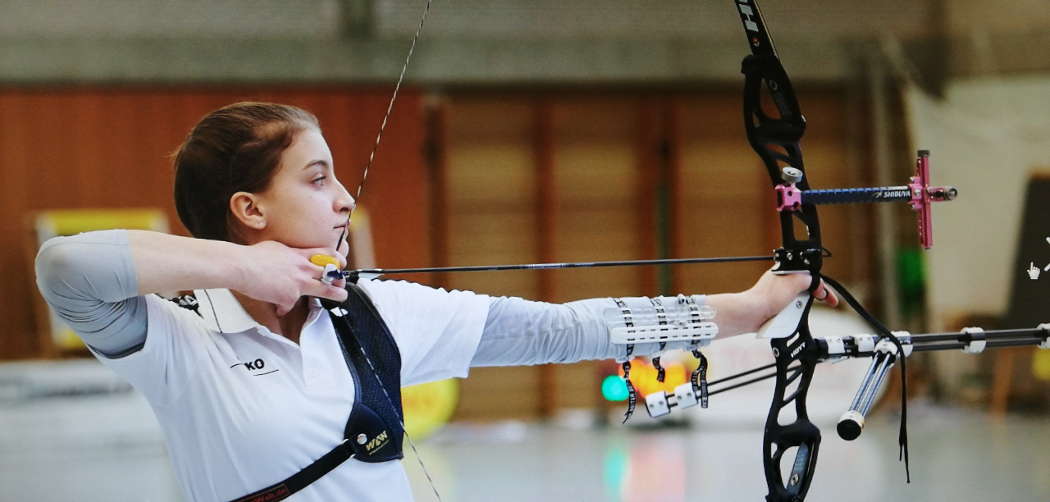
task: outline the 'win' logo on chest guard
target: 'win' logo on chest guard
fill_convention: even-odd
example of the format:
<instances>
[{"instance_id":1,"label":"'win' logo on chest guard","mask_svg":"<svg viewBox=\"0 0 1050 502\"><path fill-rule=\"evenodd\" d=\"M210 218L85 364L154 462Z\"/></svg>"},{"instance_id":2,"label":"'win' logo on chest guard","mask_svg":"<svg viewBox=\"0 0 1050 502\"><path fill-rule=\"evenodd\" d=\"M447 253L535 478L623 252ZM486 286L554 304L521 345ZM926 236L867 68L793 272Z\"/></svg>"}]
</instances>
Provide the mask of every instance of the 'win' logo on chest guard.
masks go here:
<instances>
[{"instance_id":1,"label":"'win' logo on chest guard","mask_svg":"<svg viewBox=\"0 0 1050 502\"><path fill-rule=\"evenodd\" d=\"M385 429L370 441L365 434L358 434L356 440L360 445L364 445L366 452L370 455L387 444L389 441L389 435Z\"/></svg>"}]
</instances>

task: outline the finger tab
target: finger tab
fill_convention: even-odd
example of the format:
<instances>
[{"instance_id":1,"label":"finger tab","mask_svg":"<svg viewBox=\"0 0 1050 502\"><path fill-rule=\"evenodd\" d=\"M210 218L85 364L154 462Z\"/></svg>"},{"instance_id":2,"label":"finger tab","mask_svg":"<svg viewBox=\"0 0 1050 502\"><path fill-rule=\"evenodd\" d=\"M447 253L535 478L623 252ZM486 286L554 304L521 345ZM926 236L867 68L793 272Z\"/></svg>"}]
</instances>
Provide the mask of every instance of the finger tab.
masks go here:
<instances>
[{"instance_id":1,"label":"finger tab","mask_svg":"<svg viewBox=\"0 0 1050 502\"><path fill-rule=\"evenodd\" d=\"M327 255L323 254L315 254L309 257L309 261L314 264L320 267L326 267L327 265L331 265L336 267L340 267L340 261L334 256Z\"/></svg>"}]
</instances>

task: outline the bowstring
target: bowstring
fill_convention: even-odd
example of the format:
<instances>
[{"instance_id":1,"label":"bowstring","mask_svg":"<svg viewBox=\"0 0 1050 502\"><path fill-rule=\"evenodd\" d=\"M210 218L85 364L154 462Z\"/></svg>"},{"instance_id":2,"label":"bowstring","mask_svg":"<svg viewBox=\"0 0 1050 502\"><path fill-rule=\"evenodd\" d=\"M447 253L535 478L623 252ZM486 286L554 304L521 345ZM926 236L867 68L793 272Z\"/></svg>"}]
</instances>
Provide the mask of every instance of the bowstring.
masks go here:
<instances>
[{"instance_id":1,"label":"bowstring","mask_svg":"<svg viewBox=\"0 0 1050 502\"><path fill-rule=\"evenodd\" d=\"M391 115L408 67L432 4L432 0L427 0L424 10L411 41L410 46L382 120L360 181L355 191L354 200L347 217L347 224L343 229L336 243L336 251L340 247L350 228L353 214L361 195L370 170L373 166L382 137ZM403 418L398 414L399 424L436 498L440 502L442 498L412 439L405 426ZM377 379L379 378L374 365L362 347L358 348ZM380 380L380 387L390 404L395 407L393 400Z\"/></svg>"},{"instance_id":2,"label":"bowstring","mask_svg":"<svg viewBox=\"0 0 1050 502\"><path fill-rule=\"evenodd\" d=\"M412 39L404 62L379 128L367 162L360 181L355 191L354 199L355 203L351 207L347 217L347 224L336 243L337 251L344 237L349 230L354 210L357 206L356 202L360 200L362 192L370 170L373 166L382 137L391 115L408 67L426 20L431 8L432 0L427 0L424 10Z\"/></svg>"}]
</instances>

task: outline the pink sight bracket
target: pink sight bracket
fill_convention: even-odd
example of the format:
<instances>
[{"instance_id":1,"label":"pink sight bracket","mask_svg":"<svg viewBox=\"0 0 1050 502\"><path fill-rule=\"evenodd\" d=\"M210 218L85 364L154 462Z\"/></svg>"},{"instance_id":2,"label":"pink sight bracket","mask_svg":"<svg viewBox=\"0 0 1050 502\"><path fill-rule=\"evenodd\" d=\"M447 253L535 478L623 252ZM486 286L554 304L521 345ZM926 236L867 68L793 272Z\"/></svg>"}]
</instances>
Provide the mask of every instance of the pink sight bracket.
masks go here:
<instances>
[{"instance_id":1,"label":"pink sight bracket","mask_svg":"<svg viewBox=\"0 0 1050 502\"><path fill-rule=\"evenodd\" d=\"M775 190L777 193L777 212L790 211L797 211L801 209L802 203L802 192L796 187L795 183L786 183L775 186Z\"/></svg>"},{"instance_id":2,"label":"pink sight bracket","mask_svg":"<svg viewBox=\"0 0 1050 502\"><path fill-rule=\"evenodd\" d=\"M919 150L917 155L915 176L911 177L908 185L911 195L910 206L917 212L918 230L921 244L924 249L930 249L933 244L931 203L936 202L949 201L954 199L958 193L956 187L946 186L930 187L929 162L929 150Z\"/></svg>"}]
</instances>

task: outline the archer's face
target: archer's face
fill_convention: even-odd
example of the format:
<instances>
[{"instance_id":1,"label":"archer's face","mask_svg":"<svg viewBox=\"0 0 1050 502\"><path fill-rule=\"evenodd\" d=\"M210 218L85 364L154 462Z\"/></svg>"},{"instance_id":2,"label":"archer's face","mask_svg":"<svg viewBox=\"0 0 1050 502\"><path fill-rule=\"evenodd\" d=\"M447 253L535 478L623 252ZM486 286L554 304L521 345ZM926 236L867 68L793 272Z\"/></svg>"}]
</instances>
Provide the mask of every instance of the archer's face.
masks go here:
<instances>
[{"instance_id":1,"label":"archer's face","mask_svg":"<svg viewBox=\"0 0 1050 502\"><path fill-rule=\"evenodd\" d=\"M266 225L262 232L261 238L281 242L292 247L303 248L317 247L334 248L342 233L344 237L338 244L339 250L345 256L349 248L343 231L354 203L353 198L335 177L332 155L326 142L318 129L308 128L296 134L292 143L282 154L279 167L269 187L258 195L258 203L266 218Z\"/></svg>"}]
</instances>

